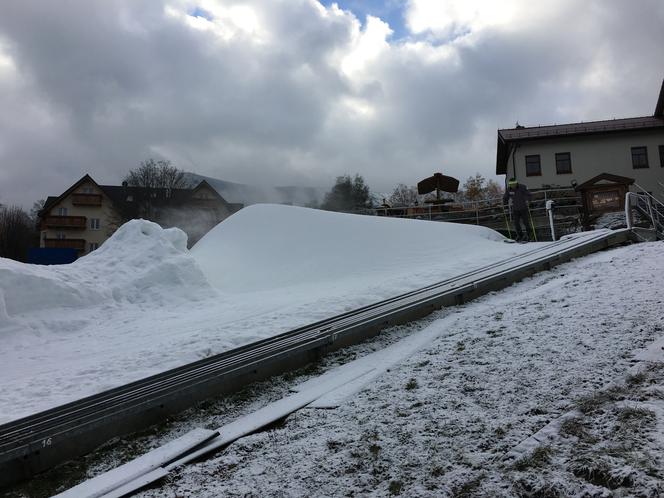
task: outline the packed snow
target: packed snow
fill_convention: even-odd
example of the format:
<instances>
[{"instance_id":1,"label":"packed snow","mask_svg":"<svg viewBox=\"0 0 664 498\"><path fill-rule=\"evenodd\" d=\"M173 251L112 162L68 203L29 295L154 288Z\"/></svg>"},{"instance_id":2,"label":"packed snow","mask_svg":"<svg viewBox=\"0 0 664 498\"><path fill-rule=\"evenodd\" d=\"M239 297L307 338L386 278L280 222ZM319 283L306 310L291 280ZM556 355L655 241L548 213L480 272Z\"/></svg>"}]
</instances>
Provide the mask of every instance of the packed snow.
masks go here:
<instances>
[{"instance_id":1,"label":"packed snow","mask_svg":"<svg viewBox=\"0 0 664 498\"><path fill-rule=\"evenodd\" d=\"M164 229L148 221L134 220L123 226L97 250L70 265L35 266L0 258L0 337L4 344L0 354L0 424L27 415L321 319L384 299L529 250L533 245L503 244L503 237L488 228L464 225L351 215L279 205L253 205L224 220L188 252L184 233L177 229Z\"/></svg>"}]
</instances>

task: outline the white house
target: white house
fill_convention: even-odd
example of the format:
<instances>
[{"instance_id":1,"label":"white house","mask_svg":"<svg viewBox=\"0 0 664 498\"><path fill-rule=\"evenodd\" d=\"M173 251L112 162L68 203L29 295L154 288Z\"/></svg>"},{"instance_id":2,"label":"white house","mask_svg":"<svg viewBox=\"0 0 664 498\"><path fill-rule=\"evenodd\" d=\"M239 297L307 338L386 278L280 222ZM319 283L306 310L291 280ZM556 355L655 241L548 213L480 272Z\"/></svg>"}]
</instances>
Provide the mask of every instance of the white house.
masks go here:
<instances>
[{"instance_id":1,"label":"white house","mask_svg":"<svg viewBox=\"0 0 664 498\"><path fill-rule=\"evenodd\" d=\"M663 81L653 116L532 127L519 126L515 128L498 130L496 170L497 174L515 178L530 189L565 188L583 186L584 202L590 210L605 210L609 207L621 208L625 189L638 189L638 185L664 202L664 85Z\"/></svg>"}]
</instances>

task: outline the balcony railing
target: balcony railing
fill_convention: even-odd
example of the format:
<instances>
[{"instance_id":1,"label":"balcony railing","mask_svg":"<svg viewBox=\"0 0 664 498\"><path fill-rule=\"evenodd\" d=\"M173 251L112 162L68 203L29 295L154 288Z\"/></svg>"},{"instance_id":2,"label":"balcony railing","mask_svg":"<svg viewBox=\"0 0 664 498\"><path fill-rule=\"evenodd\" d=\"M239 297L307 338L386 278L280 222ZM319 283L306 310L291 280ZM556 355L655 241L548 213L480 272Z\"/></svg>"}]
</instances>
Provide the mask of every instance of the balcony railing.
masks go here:
<instances>
[{"instance_id":1,"label":"balcony railing","mask_svg":"<svg viewBox=\"0 0 664 498\"><path fill-rule=\"evenodd\" d=\"M44 225L49 228L80 229L86 229L87 219L85 216L46 216L44 219Z\"/></svg>"},{"instance_id":2,"label":"balcony railing","mask_svg":"<svg viewBox=\"0 0 664 498\"><path fill-rule=\"evenodd\" d=\"M87 206L101 206L102 202L102 196L99 194L76 193L72 195L72 202L74 205Z\"/></svg>"},{"instance_id":3,"label":"balcony railing","mask_svg":"<svg viewBox=\"0 0 664 498\"><path fill-rule=\"evenodd\" d=\"M44 246L47 248L72 248L81 251L85 250L86 244L86 239L64 239L48 238L44 240Z\"/></svg>"}]
</instances>

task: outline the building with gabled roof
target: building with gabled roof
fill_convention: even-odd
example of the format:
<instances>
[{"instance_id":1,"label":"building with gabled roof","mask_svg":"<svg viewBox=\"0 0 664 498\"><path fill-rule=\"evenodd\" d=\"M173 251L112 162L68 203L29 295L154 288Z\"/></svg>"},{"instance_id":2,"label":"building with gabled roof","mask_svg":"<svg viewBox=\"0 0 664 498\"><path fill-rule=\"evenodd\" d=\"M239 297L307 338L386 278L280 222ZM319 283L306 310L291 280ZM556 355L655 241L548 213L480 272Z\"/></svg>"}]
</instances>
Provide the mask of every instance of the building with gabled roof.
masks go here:
<instances>
[{"instance_id":1,"label":"building with gabled roof","mask_svg":"<svg viewBox=\"0 0 664 498\"><path fill-rule=\"evenodd\" d=\"M39 215L40 248L65 248L78 250L79 256L93 251L114 233L121 224L131 219L141 217L158 223L165 228L177 227L187 232L190 247L213 227L227 217L242 208L242 204L227 203L206 181L202 181L193 188L179 188L175 189L135 187L124 184L120 186L98 184L90 175L86 174L60 195L48 197Z\"/></svg>"},{"instance_id":2,"label":"building with gabled roof","mask_svg":"<svg viewBox=\"0 0 664 498\"><path fill-rule=\"evenodd\" d=\"M640 117L533 127L518 126L508 129L498 129L497 137L496 174L515 178L530 189L570 188L584 185L589 211L594 211L597 206L624 205L624 199L618 202L617 196L626 188L633 188L636 184L664 202L664 84L663 80L653 115ZM631 180L611 181L611 176ZM623 185L622 189L609 188L612 184Z\"/></svg>"}]
</instances>

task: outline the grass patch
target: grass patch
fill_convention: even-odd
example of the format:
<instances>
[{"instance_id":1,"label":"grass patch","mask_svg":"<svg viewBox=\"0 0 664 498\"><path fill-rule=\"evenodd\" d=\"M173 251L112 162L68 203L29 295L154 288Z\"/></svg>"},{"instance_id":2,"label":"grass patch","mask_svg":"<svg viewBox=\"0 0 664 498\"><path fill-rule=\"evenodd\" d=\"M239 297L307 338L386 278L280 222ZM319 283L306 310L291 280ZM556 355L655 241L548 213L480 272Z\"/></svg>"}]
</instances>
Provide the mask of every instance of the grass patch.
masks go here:
<instances>
[{"instance_id":1,"label":"grass patch","mask_svg":"<svg viewBox=\"0 0 664 498\"><path fill-rule=\"evenodd\" d=\"M514 464L514 468L519 471L522 471L531 468L540 468L548 464L554 451L549 446L539 446L529 455L524 456L516 461Z\"/></svg>"},{"instance_id":2,"label":"grass patch","mask_svg":"<svg viewBox=\"0 0 664 498\"><path fill-rule=\"evenodd\" d=\"M389 491L391 495L400 495L403 489L403 483L400 481L394 480L389 483L388 490Z\"/></svg>"},{"instance_id":3,"label":"grass patch","mask_svg":"<svg viewBox=\"0 0 664 498\"><path fill-rule=\"evenodd\" d=\"M607 389L589 394L578 399L575 403L577 409L586 415L593 414L600 412L606 404L625 400L626 388L625 386L614 386Z\"/></svg>"},{"instance_id":4,"label":"grass patch","mask_svg":"<svg viewBox=\"0 0 664 498\"><path fill-rule=\"evenodd\" d=\"M431 472L431 476L434 477L440 477L446 474L445 469L445 468L439 465L437 465L432 468Z\"/></svg>"},{"instance_id":5,"label":"grass patch","mask_svg":"<svg viewBox=\"0 0 664 498\"><path fill-rule=\"evenodd\" d=\"M477 495L476 491L478 490L484 477L484 474L481 474L475 478L452 488L451 491L451 496L455 498L469 498Z\"/></svg>"},{"instance_id":6,"label":"grass patch","mask_svg":"<svg viewBox=\"0 0 664 498\"><path fill-rule=\"evenodd\" d=\"M416 379L412 378L411 377L405 386L405 389L408 390L414 390L418 388L418 384Z\"/></svg>"},{"instance_id":7,"label":"grass patch","mask_svg":"<svg viewBox=\"0 0 664 498\"><path fill-rule=\"evenodd\" d=\"M373 458L376 459L381 449L380 445L376 444L373 444L369 446L369 451Z\"/></svg>"},{"instance_id":8,"label":"grass patch","mask_svg":"<svg viewBox=\"0 0 664 498\"><path fill-rule=\"evenodd\" d=\"M339 441L333 440L329 440L325 443L327 444L327 448L332 451L337 451L342 447L343 443Z\"/></svg>"},{"instance_id":9,"label":"grass patch","mask_svg":"<svg viewBox=\"0 0 664 498\"><path fill-rule=\"evenodd\" d=\"M609 489L616 489L620 487L631 487L633 483L632 473L618 470L612 470L606 462L593 456L577 459L570 466L570 470L575 476L583 479L589 483Z\"/></svg>"},{"instance_id":10,"label":"grass patch","mask_svg":"<svg viewBox=\"0 0 664 498\"><path fill-rule=\"evenodd\" d=\"M565 419L561 424L559 431L560 434L564 436L572 436L586 442L595 442L596 440L589 432L587 423L580 417L571 417Z\"/></svg>"},{"instance_id":11,"label":"grass patch","mask_svg":"<svg viewBox=\"0 0 664 498\"><path fill-rule=\"evenodd\" d=\"M654 423L656 419L656 414L650 409L628 406L624 406L617 409L617 420L619 424L625 426L630 429L640 428Z\"/></svg>"},{"instance_id":12,"label":"grass patch","mask_svg":"<svg viewBox=\"0 0 664 498\"><path fill-rule=\"evenodd\" d=\"M629 375L626 380L627 385L631 386L635 386L643 384L647 379L648 375L645 371L641 371L637 373Z\"/></svg>"}]
</instances>

